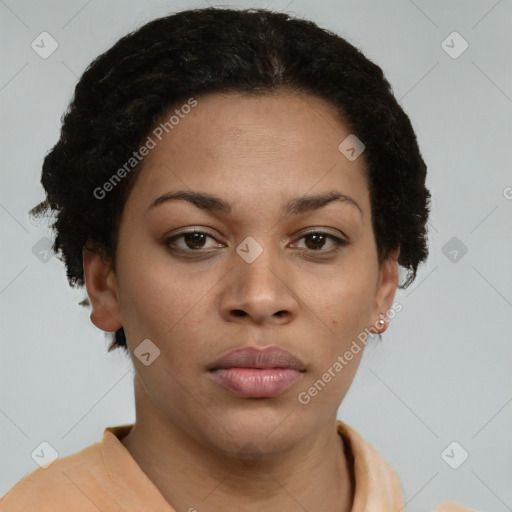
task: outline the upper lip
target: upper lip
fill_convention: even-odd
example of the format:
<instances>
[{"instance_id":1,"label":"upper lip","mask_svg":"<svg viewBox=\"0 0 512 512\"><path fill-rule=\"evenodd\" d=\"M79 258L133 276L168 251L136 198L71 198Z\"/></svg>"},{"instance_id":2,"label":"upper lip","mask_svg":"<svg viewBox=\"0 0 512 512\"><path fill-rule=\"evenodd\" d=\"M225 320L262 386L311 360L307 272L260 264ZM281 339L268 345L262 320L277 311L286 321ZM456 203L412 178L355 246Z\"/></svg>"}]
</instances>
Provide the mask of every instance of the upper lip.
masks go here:
<instances>
[{"instance_id":1,"label":"upper lip","mask_svg":"<svg viewBox=\"0 0 512 512\"><path fill-rule=\"evenodd\" d=\"M259 368L263 369L276 368L282 368L293 369L301 372L305 372L305 364L299 359L286 350L278 347L244 347L232 351L222 356L213 362L210 366L209 371L221 369L238 367L239 368Z\"/></svg>"}]
</instances>

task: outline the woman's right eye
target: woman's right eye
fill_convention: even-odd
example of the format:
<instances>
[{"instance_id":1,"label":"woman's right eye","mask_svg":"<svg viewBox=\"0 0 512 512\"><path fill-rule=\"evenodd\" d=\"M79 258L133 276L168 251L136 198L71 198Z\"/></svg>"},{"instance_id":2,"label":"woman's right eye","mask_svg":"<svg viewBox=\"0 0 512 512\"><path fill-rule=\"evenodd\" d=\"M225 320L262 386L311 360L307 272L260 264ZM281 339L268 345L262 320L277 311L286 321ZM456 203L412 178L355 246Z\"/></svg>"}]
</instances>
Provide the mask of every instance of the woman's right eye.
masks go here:
<instances>
[{"instance_id":1,"label":"woman's right eye","mask_svg":"<svg viewBox=\"0 0 512 512\"><path fill-rule=\"evenodd\" d=\"M163 243L170 248L185 252L211 252L204 250L204 246L208 238L215 240L212 236L205 232L195 230L191 231L183 232L168 238ZM176 242L180 240L180 244Z\"/></svg>"}]
</instances>

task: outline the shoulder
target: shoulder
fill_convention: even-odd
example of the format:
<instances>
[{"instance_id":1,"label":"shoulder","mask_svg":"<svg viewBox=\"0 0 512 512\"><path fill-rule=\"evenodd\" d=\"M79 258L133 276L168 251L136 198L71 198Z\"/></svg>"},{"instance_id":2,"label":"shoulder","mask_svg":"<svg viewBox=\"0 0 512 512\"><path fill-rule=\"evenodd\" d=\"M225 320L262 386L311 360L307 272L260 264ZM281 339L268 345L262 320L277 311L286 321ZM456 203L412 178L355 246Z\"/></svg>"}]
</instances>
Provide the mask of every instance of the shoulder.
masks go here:
<instances>
[{"instance_id":1,"label":"shoulder","mask_svg":"<svg viewBox=\"0 0 512 512\"><path fill-rule=\"evenodd\" d=\"M103 470L101 442L98 442L85 448L79 452L56 460L46 468L40 467L31 472L14 485L0 500L0 512L56 512L67 509L72 503L74 512L98 512L98 504L94 502L94 493L98 488L98 479L102 477Z\"/></svg>"},{"instance_id":2,"label":"shoulder","mask_svg":"<svg viewBox=\"0 0 512 512\"><path fill-rule=\"evenodd\" d=\"M357 431L340 420L337 420L337 429L347 444L353 457L352 462L356 484L355 505L354 509L361 510L379 509L392 510L401 510L405 509L400 479L394 470L381 456L377 450L360 435ZM451 501L444 501L432 512L476 512L476 511Z\"/></svg>"}]
</instances>

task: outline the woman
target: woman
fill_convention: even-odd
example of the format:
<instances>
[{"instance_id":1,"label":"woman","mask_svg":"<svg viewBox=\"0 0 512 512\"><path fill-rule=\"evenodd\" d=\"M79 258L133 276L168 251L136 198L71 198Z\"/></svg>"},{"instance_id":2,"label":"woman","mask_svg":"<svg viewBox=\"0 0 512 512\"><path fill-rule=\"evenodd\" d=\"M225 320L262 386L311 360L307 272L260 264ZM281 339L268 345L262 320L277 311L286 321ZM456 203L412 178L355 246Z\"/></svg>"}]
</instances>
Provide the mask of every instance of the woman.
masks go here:
<instances>
[{"instance_id":1,"label":"woman","mask_svg":"<svg viewBox=\"0 0 512 512\"><path fill-rule=\"evenodd\" d=\"M408 287L428 254L426 236L430 194L425 186L426 170L409 119L397 103L381 70L342 38L309 22L264 10L210 9L185 11L153 21L125 37L91 64L77 84L58 142L44 160L42 180L48 198L31 212L36 215L50 211L56 213L54 250L60 252L71 286L86 286L94 325L115 335L109 348L129 352L135 367L136 423L107 428L101 441L73 455L44 464L13 487L0 503L0 511L36 510L170 511L176 510L404 511L400 482L393 470L353 428L337 419L337 411L354 378L369 333L382 334L395 312L394 296L398 286ZM469 509L446 502L436 510L461 511ZM407 279L399 285L399 265L408 271Z\"/></svg>"}]
</instances>

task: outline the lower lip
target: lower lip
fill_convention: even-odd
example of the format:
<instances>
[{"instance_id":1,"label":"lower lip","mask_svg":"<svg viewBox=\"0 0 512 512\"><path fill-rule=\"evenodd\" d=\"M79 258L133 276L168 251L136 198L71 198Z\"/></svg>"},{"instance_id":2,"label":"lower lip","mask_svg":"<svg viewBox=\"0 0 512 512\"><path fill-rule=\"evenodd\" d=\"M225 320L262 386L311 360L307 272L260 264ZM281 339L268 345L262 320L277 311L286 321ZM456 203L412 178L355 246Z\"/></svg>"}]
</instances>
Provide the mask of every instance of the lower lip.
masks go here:
<instances>
[{"instance_id":1,"label":"lower lip","mask_svg":"<svg viewBox=\"0 0 512 512\"><path fill-rule=\"evenodd\" d=\"M295 383L302 376L301 372L292 369L278 368L259 369L255 368L230 368L214 370L210 373L215 381L222 386L238 396L246 398L269 398L278 396Z\"/></svg>"}]
</instances>

